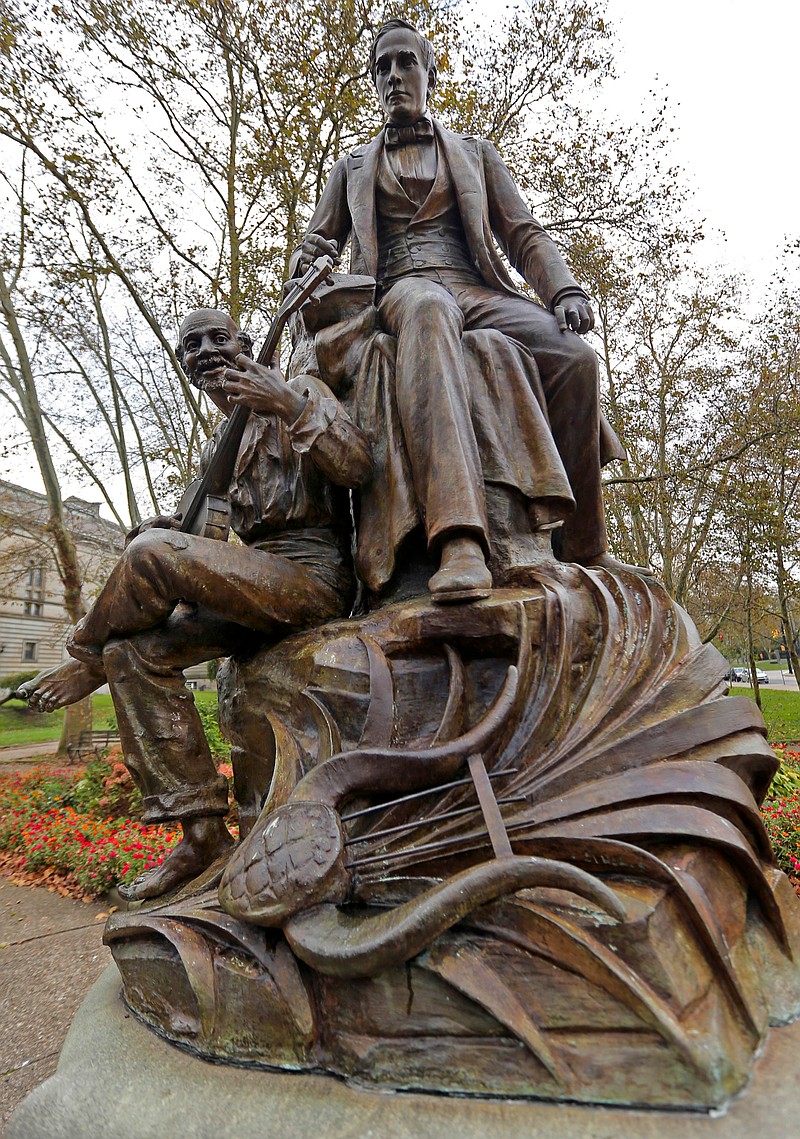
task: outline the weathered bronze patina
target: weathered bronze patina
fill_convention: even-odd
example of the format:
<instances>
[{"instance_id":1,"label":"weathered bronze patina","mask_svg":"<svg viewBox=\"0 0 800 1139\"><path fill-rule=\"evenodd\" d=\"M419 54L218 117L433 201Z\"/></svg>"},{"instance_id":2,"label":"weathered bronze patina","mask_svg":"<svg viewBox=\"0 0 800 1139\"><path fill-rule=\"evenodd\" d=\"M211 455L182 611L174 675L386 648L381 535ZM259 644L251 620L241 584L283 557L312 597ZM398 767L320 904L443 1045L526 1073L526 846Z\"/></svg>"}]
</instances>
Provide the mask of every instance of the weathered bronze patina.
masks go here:
<instances>
[{"instance_id":1,"label":"weathered bronze patina","mask_svg":"<svg viewBox=\"0 0 800 1139\"><path fill-rule=\"evenodd\" d=\"M777 766L755 704L725 695L722 658L652 577L609 557L600 494L600 463L620 450L599 414L597 361L578 334L592 327L590 305L488 142L452 134L424 113L436 72L431 46L403 21L380 29L369 64L388 122L378 138L337 162L293 265L298 272L351 242L351 274L335 278L295 334L294 380L242 358L236 327L224 315L203 310L187 319L180 334L186 367L224 409L252 408L229 491L240 548L155 527L135 538L69 645L78 663L32 685L30 700L51 707L107 676L113 690L127 762L143 787L149 818L181 817L186 836L165 870L134 886L134 897L160 894L204 870L172 895L113 916L106 931L135 1015L170 1040L212 1059L334 1073L385 1087L674 1107L718 1106L743 1087L768 1027L800 1015L800 918L796 896L776 866L758 808ZM230 654L219 675L220 722L230 740L242 836L234 851L220 818L226 806L179 668L220 652ZM517 293L492 243L492 235L544 304ZM216 819L218 843L192 844L193 820ZM366 601L352 616L351 542Z\"/></svg>"},{"instance_id":2,"label":"weathered bronze patina","mask_svg":"<svg viewBox=\"0 0 800 1139\"><path fill-rule=\"evenodd\" d=\"M121 891L131 899L158 896L193 877L231 850L232 841L222 818L228 812L227 780L217 772L191 693L185 687L182 669L209 659L249 650L348 611L355 591L349 555L350 527L346 488L364 480L372 467L366 440L322 382L306 375L286 384L281 374L247 359L250 347L226 313L203 309L188 315L180 330L179 350L191 381L204 388L227 415L245 406L254 411L245 428L230 488L232 523L242 545L180 531L182 515L149 520L131 534L125 551L92 607L67 640L73 661L30 682L24 690L32 706L51 711L108 682L111 691L126 763L144 796L144 821L181 820L184 839L161 865ZM222 427L204 452L203 464L211 462Z\"/></svg>"},{"instance_id":3,"label":"weathered bronze patina","mask_svg":"<svg viewBox=\"0 0 800 1139\"><path fill-rule=\"evenodd\" d=\"M464 606L434 606L424 597L296 635L250 658L229 660L219 679L222 722L234 742L234 763L254 775L264 812L220 875L161 905L112 918L107 931L132 1009L166 1036L213 1058L333 1072L388 1087L678 1107L721 1104L743 1086L768 1027L800 1012L798 904L789 883L775 865L757 807L777 766L753 701L725 696L722 659L657 584L633 573L555 567L526 589L494 590L490 599Z\"/></svg>"},{"instance_id":4,"label":"weathered bronze patina","mask_svg":"<svg viewBox=\"0 0 800 1139\"><path fill-rule=\"evenodd\" d=\"M293 265L304 268L319 252L335 255L349 237L351 272L375 275L378 285L378 318L384 331L396 338L393 392L409 465L409 474L429 545L441 558L441 568L429 584L435 601L483 595L491 580L483 560L491 545L481 464L481 427L470 417L474 388L464 357L463 332L489 328L525 347L539 375L550 426L572 493L546 491L533 519L536 526L565 519L560 544L563 560L610 565L600 486L600 462L623 454L616 437L600 416L597 356L572 330L585 333L594 323L587 296L572 276L553 241L531 215L494 147L483 139L453 134L426 113L427 96L437 82L433 47L403 20L394 20L378 30L369 66L388 124L375 139L336 162ZM493 238L546 307L519 293L494 247ZM489 473L487 480L496 486L519 488ZM395 495L395 480L382 487L387 499ZM515 419L508 415L504 423L511 431Z\"/></svg>"}]
</instances>

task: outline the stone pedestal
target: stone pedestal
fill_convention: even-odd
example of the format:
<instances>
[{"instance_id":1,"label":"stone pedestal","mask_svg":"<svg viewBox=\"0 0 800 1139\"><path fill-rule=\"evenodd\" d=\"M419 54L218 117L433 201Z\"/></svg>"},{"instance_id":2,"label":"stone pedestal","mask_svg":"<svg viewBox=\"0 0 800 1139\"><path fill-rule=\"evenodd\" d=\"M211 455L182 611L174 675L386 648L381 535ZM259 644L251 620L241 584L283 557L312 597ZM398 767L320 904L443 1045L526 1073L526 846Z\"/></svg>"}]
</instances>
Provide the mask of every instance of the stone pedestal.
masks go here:
<instances>
[{"instance_id":1,"label":"stone pedestal","mask_svg":"<svg viewBox=\"0 0 800 1139\"><path fill-rule=\"evenodd\" d=\"M190 1136L194 1139L238 1139L249 1135L272 1139L335 1139L358 1136L379 1139L486 1139L519 1139L682 1139L784 1139L796 1133L800 1105L796 1058L800 1052L800 1023L771 1032L755 1065L750 1087L725 1109L712 1114L599 1108L556 1103L461 1099L432 1095L370 1092L329 1076L262 1071L208 1063L167 1043L138 1023L121 1002L119 973L112 965L95 985L79 1011L63 1049L56 1073L25 1100L11 1120L5 1139L162 1139L166 1135Z\"/></svg>"},{"instance_id":2,"label":"stone pedestal","mask_svg":"<svg viewBox=\"0 0 800 1139\"><path fill-rule=\"evenodd\" d=\"M774 861L758 808L777 764L754 702L725 695L722 658L657 584L633 574L556 567L526 588L496 590L484 603L447 607L419 598L296 635L247 659L231 658L219 678L222 721L235 746L233 761L242 827L254 824L227 864L176 895L112 917L106 931L132 1011L158 1034L209 1059L329 1074L383 1090L681 1110L720 1108L745 1087L769 1029L800 1016L800 905Z\"/></svg>"}]
</instances>

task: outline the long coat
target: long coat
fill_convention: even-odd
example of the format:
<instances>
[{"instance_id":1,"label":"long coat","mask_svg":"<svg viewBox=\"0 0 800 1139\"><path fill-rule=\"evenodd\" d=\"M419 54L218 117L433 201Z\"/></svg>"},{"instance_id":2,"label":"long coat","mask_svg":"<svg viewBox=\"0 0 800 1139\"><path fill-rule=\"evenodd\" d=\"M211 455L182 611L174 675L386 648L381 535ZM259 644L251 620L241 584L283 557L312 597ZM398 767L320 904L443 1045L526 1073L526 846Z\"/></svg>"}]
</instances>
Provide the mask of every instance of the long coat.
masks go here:
<instances>
[{"instance_id":1,"label":"long coat","mask_svg":"<svg viewBox=\"0 0 800 1139\"><path fill-rule=\"evenodd\" d=\"M492 241L492 234L512 265L534 289L543 304L549 308L555 295L567 288L579 288L554 242L531 214L519 193L509 172L493 145L486 140L452 133L434 119L434 128L440 153L448 164L468 245L476 269L488 287L514 294L518 293ZM378 166L383 148L383 132L336 162L307 230L338 242L340 250L351 236L351 273L376 276L378 261L375 191Z\"/></svg>"},{"instance_id":2,"label":"long coat","mask_svg":"<svg viewBox=\"0 0 800 1139\"><path fill-rule=\"evenodd\" d=\"M579 288L554 242L532 215L492 143L476 137L456 135L433 120L440 158L447 162L471 259L484 284L495 291L520 296L493 241L548 308L561 291ZM375 483L362 488L358 562L359 573L372 589L379 590L394 571L395 555L402 539L420 519L391 389L382 354L368 351L365 343L360 352L344 354L362 360L354 395L356 416L378 451ZM350 237L350 273L375 278L378 268L376 186L384 142L383 132L336 162L307 229L337 243L341 251ZM481 457L503 453L502 436L515 421L514 401L527 407L531 392L542 419L536 422L534 406L522 440L514 443L519 469L496 475L497 481L515 487L533 500L540 497L573 500L546 418L546 406L538 377L525 379L519 367L506 360L508 372L481 414L488 419L510 399L495 436L497 442ZM599 427L601 464L625 456L624 449L602 414ZM477 375L494 374L490 361L477 367ZM465 334L465 363L473 346ZM328 349L337 343L340 350L344 345L335 334ZM486 346L481 342L474 346L479 356ZM296 271L297 254L290 266L290 276Z\"/></svg>"}]
</instances>

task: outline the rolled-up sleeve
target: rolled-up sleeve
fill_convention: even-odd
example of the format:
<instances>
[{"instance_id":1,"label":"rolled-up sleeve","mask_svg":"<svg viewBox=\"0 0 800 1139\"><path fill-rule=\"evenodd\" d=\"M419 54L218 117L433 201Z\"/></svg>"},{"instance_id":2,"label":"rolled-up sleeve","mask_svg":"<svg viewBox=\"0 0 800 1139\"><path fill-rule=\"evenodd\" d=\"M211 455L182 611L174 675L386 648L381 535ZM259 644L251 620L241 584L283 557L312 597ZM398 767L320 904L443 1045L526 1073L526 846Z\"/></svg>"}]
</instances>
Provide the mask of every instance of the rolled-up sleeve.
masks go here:
<instances>
[{"instance_id":1,"label":"rolled-up sleeve","mask_svg":"<svg viewBox=\"0 0 800 1139\"><path fill-rule=\"evenodd\" d=\"M298 419L287 428L293 450L300 454L308 453L318 468L335 484L352 488L362 485L372 475L373 465L371 450L366 435L351 420L338 400L321 380L310 376L301 376L291 381L293 388L306 396L306 404Z\"/></svg>"}]
</instances>

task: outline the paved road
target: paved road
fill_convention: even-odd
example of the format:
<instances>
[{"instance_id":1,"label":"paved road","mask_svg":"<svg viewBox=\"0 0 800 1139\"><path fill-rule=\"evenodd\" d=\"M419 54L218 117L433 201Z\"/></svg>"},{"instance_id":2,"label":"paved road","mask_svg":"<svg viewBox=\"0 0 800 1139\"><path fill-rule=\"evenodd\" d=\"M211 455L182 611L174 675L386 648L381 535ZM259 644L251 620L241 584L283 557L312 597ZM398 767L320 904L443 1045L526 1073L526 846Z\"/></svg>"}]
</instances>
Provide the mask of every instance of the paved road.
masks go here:
<instances>
[{"instance_id":1,"label":"paved road","mask_svg":"<svg viewBox=\"0 0 800 1139\"><path fill-rule=\"evenodd\" d=\"M760 685L771 689L780 689L790 691L798 691L798 685L793 675L789 672L784 671L782 676L780 672L775 672L769 671L769 681L767 685ZM749 684L740 684L732 681L731 688L745 687L749 687Z\"/></svg>"}]
</instances>

